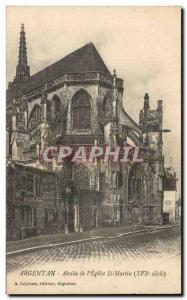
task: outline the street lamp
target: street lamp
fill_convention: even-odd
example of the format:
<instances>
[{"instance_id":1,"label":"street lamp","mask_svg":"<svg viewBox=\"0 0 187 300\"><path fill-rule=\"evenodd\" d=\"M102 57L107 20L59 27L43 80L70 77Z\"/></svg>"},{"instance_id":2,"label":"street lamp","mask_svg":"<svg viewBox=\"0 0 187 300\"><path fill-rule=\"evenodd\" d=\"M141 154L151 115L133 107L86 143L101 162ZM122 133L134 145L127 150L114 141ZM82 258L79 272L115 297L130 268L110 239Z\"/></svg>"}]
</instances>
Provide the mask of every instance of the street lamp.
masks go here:
<instances>
[{"instance_id":1,"label":"street lamp","mask_svg":"<svg viewBox=\"0 0 187 300\"><path fill-rule=\"evenodd\" d=\"M71 193L71 191L70 187L67 186L65 189L66 199L66 215L65 230L65 234L68 234L69 232L69 207L68 203L69 201L69 197Z\"/></svg>"}]
</instances>

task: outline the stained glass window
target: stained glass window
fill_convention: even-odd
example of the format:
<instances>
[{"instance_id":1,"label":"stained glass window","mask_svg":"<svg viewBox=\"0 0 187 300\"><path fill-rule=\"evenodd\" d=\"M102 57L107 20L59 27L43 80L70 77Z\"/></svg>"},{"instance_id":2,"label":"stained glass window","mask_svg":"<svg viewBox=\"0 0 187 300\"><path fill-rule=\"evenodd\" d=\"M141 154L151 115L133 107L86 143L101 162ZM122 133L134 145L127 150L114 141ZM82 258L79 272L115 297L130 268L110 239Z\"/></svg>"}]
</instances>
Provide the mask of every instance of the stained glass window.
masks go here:
<instances>
[{"instance_id":1,"label":"stained glass window","mask_svg":"<svg viewBox=\"0 0 187 300\"><path fill-rule=\"evenodd\" d=\"M72 107L72 115L73 129L78 130L85 130L90 129L91 125L91 108L90 101L89 97L87 93L83 91L82 91L76 95L73 100Z\"/></svg>"}]
</instances>

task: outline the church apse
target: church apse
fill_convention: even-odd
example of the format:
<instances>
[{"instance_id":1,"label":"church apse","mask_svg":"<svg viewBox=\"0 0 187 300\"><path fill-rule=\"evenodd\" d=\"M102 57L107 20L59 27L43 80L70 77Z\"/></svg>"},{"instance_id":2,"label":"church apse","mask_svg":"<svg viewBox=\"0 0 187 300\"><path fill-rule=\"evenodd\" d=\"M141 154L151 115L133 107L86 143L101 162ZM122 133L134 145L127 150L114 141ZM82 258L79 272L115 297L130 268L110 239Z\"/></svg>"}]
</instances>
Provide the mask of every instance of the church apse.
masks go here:
<instances>
[{"instance_id":1,"label":"church apse","mask_svg":"<svg viewBox=\"0 0 187 300\"><path fill-rule=\"evenodd\" d=\"M42 178L44 170L52 183L54 174L54 205L49 207L45 201L45 212L42 208L42 203L38 203L40 215L48 217L54 213L55 222L59 222L58 231L65 231L65 217L68 207L66 203L67 195L63 193L61 183L70 180L77 189L72 199L71 230L80 231L88 228L108 225L113 226L123 224L148 223L152 224L162 222L163 187L162 186L164 165L163 154L163 133L167 131L162 128L163 111L161 99L157 103L157 107L154 111L150 109L149 100L149 94L145 94L143 107L140 112L139 119L139 124L128 115L123 105L123 80L117 76L116 70L112 75L92 43L87 44L55 63L35 74L30 76L27 60L26 42L23 25L20 34L19 60L15 78L9 85L7 92L7 129L10 137L8 159L10 163L22 164L22 168L32 168L32 173L41 173L40 179L41 189L41 202L45 200L45 186ZM60 147L62 145L73 147L86 146L90 147L95 146L105 147L109 145L115 148L127 145L140 148L144 151L143 161L135 164L131 162L121 162L113 163L112 159L105 163L95 160L92 164L88 164L88 170L76 166L74 176L67 180L63 173L63 164L59 165L55 158L52 163L44 163L41 158L44 150L50 146ZM33 180L33 190L37 183ZM59 216L57 217L57 207L59 207ZM149 174L148 178L143 174ZM28 201L26 196L24 201Z\"/></svg>"}]
</instances>

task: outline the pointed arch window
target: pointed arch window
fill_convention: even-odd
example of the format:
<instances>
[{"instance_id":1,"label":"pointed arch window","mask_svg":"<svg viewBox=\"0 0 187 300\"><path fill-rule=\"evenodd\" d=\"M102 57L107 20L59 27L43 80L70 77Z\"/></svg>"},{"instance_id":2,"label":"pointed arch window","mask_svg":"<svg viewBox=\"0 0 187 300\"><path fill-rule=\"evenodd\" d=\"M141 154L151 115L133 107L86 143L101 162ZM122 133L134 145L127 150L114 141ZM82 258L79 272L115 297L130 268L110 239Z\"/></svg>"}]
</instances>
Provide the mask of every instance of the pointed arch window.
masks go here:
<instances>
[{"instance_id":1,"label":"pointed arch window","mask_svg":"<svg viewBox=\"0 0 187 300\"><path fill-rule=\"evenodd\" d=\"M54 95L51 102L51 109L49 115L49 119L51 123L51 127L54 135L58 134L62 134L64 127L64 122L63 109L61 99L56 95Z\"/></svg>"},{"instance_id":2,"label":"pointed arch window","mask_svg":"<svg viewBox=\"0 0 187 300\"><path fill-rule=\"evenodd\" d=\"M91 128L91 107L90 98L86 92L82 91L80 92L74 96L72 103L72 128L75 130L87 130Z\"/></svg>"},{"instance_id":3,"label":"pointed arch window","mask_svg":"<svg viewBox=\"0 0 187 300\"><path fill-rule=\"evenodd\" d=\"M52 100L52 118L54 119L60 115L62 108L62 106L60 98L56 95L55 94Z\"/></svg>"},{"instance_id":4,"label":"pointed arch window","mask_svg":"<svg viewBox=\"0 0 187 300\"><path fill-rule=\"evenodd\" d=\"M81 188L82 189L90 189L90 176L89 171L86 167L82 165L77 165L79 166L75 166L74 171L74 181L77 187Z\"/></svg>"},{"instance_id":5,"label":"pointed arch window","mask_svg":"<svg viewBox=\"0 0 187 300\"><path fill-rule=\"evenodd\" d=\"M137 201L141 201L142 187L142 176L141 172L138 167L134 166L136 167L132 167L129 174L128 187L128 192L130 201L131 200Z\"/></svg>"},{"instance_id":6,"label":"pointed arch window","mask_svg":"<svg viewBox=\"0 0 187 300\"><path fill-rule=\"evenodd\" d=\"M33 108L30 115L29 120L29 129L32 130L38 126L41 122L42 112L41 113L41 108L37 103Z\"/></svg>"}]
</instances>

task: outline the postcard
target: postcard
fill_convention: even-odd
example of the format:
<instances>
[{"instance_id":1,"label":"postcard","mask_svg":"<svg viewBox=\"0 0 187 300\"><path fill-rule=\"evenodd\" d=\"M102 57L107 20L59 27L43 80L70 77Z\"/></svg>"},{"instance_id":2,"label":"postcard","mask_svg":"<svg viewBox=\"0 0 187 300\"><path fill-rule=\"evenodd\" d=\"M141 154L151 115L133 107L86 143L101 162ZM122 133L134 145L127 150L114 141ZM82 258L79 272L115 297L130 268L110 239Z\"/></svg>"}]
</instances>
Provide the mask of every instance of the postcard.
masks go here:
<instances>
[{"instance_id":1,"label":"postcard","mask_svg":"<svg viewBox=\"0 0 187 300\"><path fill-rule=\"evenodd\" d=\"M6 17L7 86L6 101L6 177L6 237L7 294L98 295L178 295L182 293L181 230L182 205L181 184L181 27L182 9L176 6L156 7L115 7L15 6L7 6Z\"/></svg>"}]
</instances>

